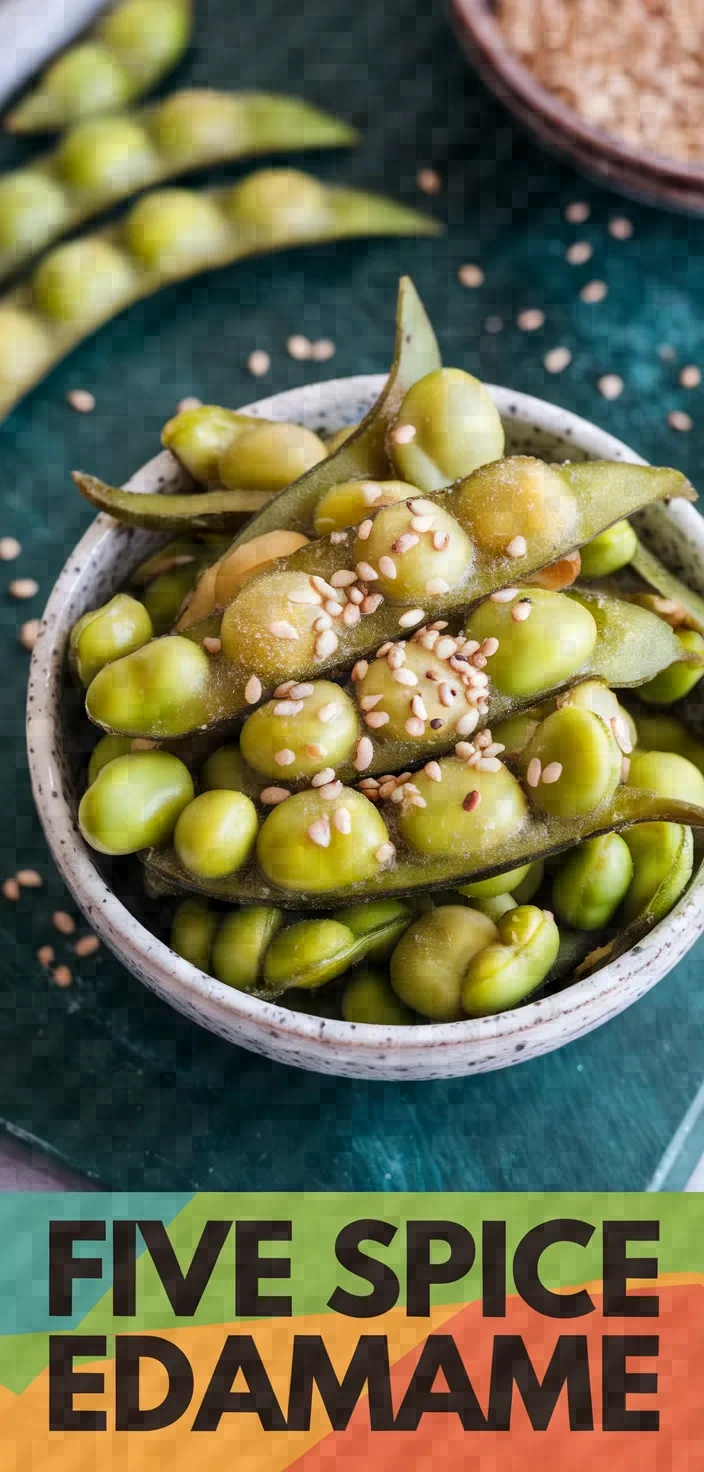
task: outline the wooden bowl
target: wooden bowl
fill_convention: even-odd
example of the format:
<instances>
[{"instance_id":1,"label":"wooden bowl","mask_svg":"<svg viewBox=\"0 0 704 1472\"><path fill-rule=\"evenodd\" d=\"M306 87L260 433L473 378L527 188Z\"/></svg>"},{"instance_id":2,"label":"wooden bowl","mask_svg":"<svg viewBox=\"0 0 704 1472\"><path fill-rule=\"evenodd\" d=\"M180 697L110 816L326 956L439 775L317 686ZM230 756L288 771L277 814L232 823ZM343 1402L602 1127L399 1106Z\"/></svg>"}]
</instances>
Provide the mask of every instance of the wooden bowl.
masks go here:
<instances>
[{"instance_id":1,"label":"wooden bowl","mask_svg":"<svg viewBox=\"0 0 704 1472\"><path fill-rule=\"evenodd\" d=\"M539 83L509 47L495 17L495 0L451 0L451 14L464 50L485 83L539 142L551 151L572 163L577 170L635 199L676 210L704 215L704 167L643 151L593 126Z\"/></svg>"}]
</instances>

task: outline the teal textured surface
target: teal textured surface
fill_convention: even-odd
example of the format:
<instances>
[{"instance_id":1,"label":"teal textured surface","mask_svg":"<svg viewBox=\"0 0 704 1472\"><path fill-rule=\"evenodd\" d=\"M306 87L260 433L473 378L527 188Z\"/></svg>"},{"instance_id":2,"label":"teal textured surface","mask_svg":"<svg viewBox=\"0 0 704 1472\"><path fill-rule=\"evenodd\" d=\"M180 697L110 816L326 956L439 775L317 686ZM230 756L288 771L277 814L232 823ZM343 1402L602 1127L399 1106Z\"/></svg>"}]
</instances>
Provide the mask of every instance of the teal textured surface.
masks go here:
<instances>
[{"instance_id":1,"label":"teal textured surface","mask_svg":"<svg viewBox=\"0 0 704 1472\"><path fill-rule=\"evenodd\" d=\"M0 564L4 698L0 707L3 878L20 866L37 866L50 882L13 904L1 898L0 1118L115 1189L637 1189L646 1186L701 1082L704 1006L702 947L635 1007L600 1031L560 1052L499 1074L448 1083L366 1084L305 1075L245 1054L194 1028L148 993L106 954L78 962L51 924L52 910L66 905L33 812L24 754L23 707L27 657L15 637L22 621L37 615L68 552L91 517L70 483L70 470L82 467L118 484L156 451L160 426L185 394L234 406L304 381L387 368L398 275L411 273L435 324L446 362L551 400L597 421L655 462L676 464L697 482L704 446L704 391L679 387L681 366L698 361L704 326L704 224L630 204L581 180L534 148L467 68L441 8L397 0L386 6L335 0L241 0L199 0L195 43L173 82L297 92L349 119L365 133L359 151L305 159L305 166L326 179L384 190L449 222L440 241L363 242L286 252L211 274L136 306L78 350L0 426L0 536L16 536L24 548L17 562ZM336 340L332 363L303 365L286 356L285 341L292 332ZM61 991L41 972L35 950L48 942L75 972L74 986ZM16 576L36 577L41 593L29 602L14 602L3 589ZM76 387L91 389L98 404L92 416L72 413L64 395ZM544 370L543 355L557 345L571 349L573 362L559 377ZM441 192L428 199L415 186L417 169L431 166L441 174ZM245 366L255 347L271 353L271 373L255 383ZM0 141L0 167L15 166L34 151L8 139ZM596 382L605 373L620 374L626 387L618 400L606 401ZM480 289L462 288L456 271L470 261L486 273ZM591 261L573 267L564 253L577 239L593 245ZM592 305L580 299L580 288L594 279L608 284L607 298ZM592 206L586 224L568 224L564 210L575 199ZM516 318L527 308L545 312L544 326L522 332ZM679 435L666 421L672 408L690 413L694 429ZM606 228L613 215L633 221L632 238L616 240Z\"/></svg>"}]
</instances>

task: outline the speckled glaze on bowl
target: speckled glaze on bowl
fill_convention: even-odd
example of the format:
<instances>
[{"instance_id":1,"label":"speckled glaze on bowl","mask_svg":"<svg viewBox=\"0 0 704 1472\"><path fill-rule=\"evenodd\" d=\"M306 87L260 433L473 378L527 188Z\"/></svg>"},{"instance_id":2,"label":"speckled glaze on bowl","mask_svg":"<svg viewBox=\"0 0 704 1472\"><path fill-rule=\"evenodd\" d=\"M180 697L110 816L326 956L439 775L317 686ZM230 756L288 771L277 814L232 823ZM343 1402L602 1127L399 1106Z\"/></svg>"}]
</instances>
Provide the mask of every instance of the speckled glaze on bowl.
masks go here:
<instances>
[{"instance_id":1,"label":"speckled glaze on bowl","mask_svg":"<svg viewBox=\"0 0 704 1472\"><path fill-rule=\"evenodd\" d=\"M85 845L76 827L78 763L71 734L79 706L64 675L69 630L79 615L109 598L137 564L165 540L162 536L118 526L104 514L95 520L70 557L50 597L32 660L28 697L28 752L35 800L51 851L65 882L90 924L133 974L196 1023L245 1048L295 1066L347 1077L386 1079L432 1079L492 1071L555 1049L613 1018L651 988L684 956L704 927L704 878L697 879L669 916L626 956L561 992L492 1018L403 1029L362 1026L299 1014L229 988L185 962L144 927L105 882L95 854ZM504 389L489 387L505 423L509 452L532 452L552 460L602 458L638 462L640 457L593 425L548 403ZM270 418L296 420L327 433L360 419L378 396L384 381L382 376L361 376L290 391L246 407L246 412ZM659 556L704 594L704 522L689 504L652 507L637 520L643 537L656 543ZM151 460L129 483L133 490L184 489L188 480L168 451Z\"/></svg>"}]
</instances>

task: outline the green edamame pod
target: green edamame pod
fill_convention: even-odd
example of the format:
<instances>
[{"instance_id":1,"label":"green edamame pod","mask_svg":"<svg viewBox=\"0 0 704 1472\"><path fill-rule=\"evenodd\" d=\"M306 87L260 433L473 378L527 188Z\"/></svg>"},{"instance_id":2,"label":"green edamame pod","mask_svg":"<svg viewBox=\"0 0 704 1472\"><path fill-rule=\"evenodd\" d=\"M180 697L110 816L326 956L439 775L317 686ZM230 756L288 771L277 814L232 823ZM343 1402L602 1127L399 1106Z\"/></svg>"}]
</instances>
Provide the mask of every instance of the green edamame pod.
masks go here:
<instances>
[{"instance_id":1,"label":"green edamame pod","mask_svg":"<svg viewBox=\"0 0 704 1472\"><path fill-rule=\"evenodd\" d=\"M631 565L641 578L666 600L680 606L685 612L689 621L689 626L704 636L704 599L690 588L658 560L660 559L639 541L631 561Z\"/></svg>"},{"instance_id":2,"label":"green edamame pod","mask_svg":"<svg viewBox=\"0 0 704 1472\"><path fill-rule=\"evenodd\" d=\"M387 977L381 972L365 969L354 974L346 984L341 1001L342 1014L345 1021L358 1024L385 1026L412 1026L415 1020L412 1011L403 1004L394 991Z\"/></svg>"},{"instance_id":3,"label":"green edamame pod","mask_svg":"<svg viewBox=\"0 0 704 1472\"><path fill-rule=\"evenodd\" d=\"M239 990L250 992L257 990L261 982L264 957L272 941L284 922L283 912L272 906L250 906L231 912L222 921L213 944L212 955L213 975L220 981Z\"/></svg>"},{"instance_id":4,"label":"green edamame pod","mask_svg":"<svg viewBox=\"0 0 704 1472\"><path fill-rule=\"evenodd\" d=\"M598 641L594 655L585 672L597 677L612 688L626 688L642 684L672 667L672 678L685 678L688 672L702 668L702 656L698 647L691 647L683 641L667 622L649 610L629 601L598 593L571 590L564 596L590 612L597 625Z\"/></svg>"},{"instance_id":5,"label":"green edamame pod","mask_svg":"<svg viewBox=\"0 0 704 1472\"><path fill-rule=\"evenodd\" d=\"M136 112L112 114L75 123L54 151L33 160L29 166L5 174L0 181L0 280L17 271L51 243L139 191L170 180L181 173L256 155L316 147L325 148L353 144L357 136L352 128L299 99L255 93L234 94L206 89L187 89Z\"/></svg>"},{"instance_id":6,"label":"green edamame pod","mask_svg":"<svg viewBox=\"0 0 704 1472\"><path fill-rule=\"evenodd\" d=\"M589 840L571 853L560 867L553 881L552 902L559 923L580 930L598 930L608 925L626 894L633 876L633 864L627 842L615 832Z\"/></svg>"},{"instance_id":7,"label":"green edamame pod","mask_svg":"<svg viewBox=\"0 0 704 1472\"><path fill-rule=\"evenodd\" d=\"M17 401L77 344L130 304L172 283L250 256L298 244L371 236L435 234L438 228L432 220L389 199L359 191L327 186L296 170L260 170L238 184L200 192L171 188L142 197L120 222L52 249L30 278L0 299L0 415L7 414Z\"/></svg>"},{"instance_id":8,"label":"green edamame pod","mask_svg":"<svg viewBox=\"0 0 704 1472\"><path fill-rule=\"evenodd\" d=\"M635 533L627 520L621 520L581 548L581 577L606 577L629 563L637 547L637 539Z\"/></svg>"},{"instance_id":9,"label":"green edamame pod","mask_svg":"<svg viewBox=\"0 0 704 1472\"><path fill-rule=\"evenodd\" d=\"M478 911L459 905L438 907L415 922L405 933L397 945L391 958L391 984L396 994L407 1007L436 1022L451 1022L463 1017L462 990L471 959L496 940L499 932L491 919Z\"/></svg>"},{"instance_id":10,"label":"green edamame pod","mask_svg":"<svg viewBox=\"0 0 704 1472\"><path fill-rule=\"evenodd\" d=\"M377 900L357 906L351 906L335 913L332 918L347 926L358 941L364 942L363 956L365 961L380 962L388 959L395 945L413 920L412 908L401 900Z\"/></svg>"},{"instance_id":11,"label":"green edamame pod","mask_svg":"<svg viewBox=\"0 0 704 1472\"><path fill-rule=\"evenodd\" d=\"M560 933L552 915L533 906L519 906L506 913L498 922L498 940L481 951L470 961L462 989L462 1008L469 1017L482 1017L505 1011L521 1003L542 984L558 956Z\"/></svg>"},{"instance_id":12,"label":"green edamame pod","mask_svg":"<svg viewBox=\"0 0 704 1472\"><path fill-rule=\"evenodd\" d=\"M173 918L170 942L171 948L180 956L204 972L209 973L213 941L218 928L219 916L202 900L190 898L182 902L177 909Z\"/></svg>"},{"instance_id":13,"label":"green edamame pod","mask_svg":"<svg viewBox=\"0 0 704 1472\"><path fill-rule=\"evenodd\" d=\"M329 919L302 920L280 931L270 945L264 958L263 977L268 992L276 996L289 987L296 989L316 988L347 971L355 952L355 940L351 931L342 923Z\"/></svg>"},{"instance_id":14,"label":"green edamame pod","mask_svg":"<svg viewBox=\"0 0 704 1472\"><path fill-rule=\"evenodd\" d=\"M131 752L132 746L132 738L113 735L105 735L98 740L91 754L88 769L88 786L92 785L103 768L118 756L123 756Z\"/></svg>"},{"instance_id":15,"label":"green edamame pod","mask_svg":"<svg viewBox=\"0 0 704 1472\"><path fill-rule=\"evenodd\" d=\"M194 799L193 783L187 768L178 758L166 751L135 751L116 758L102 769L81 800L78 815L80 829L87 843L99 852L116 856L130 854L150 846L164 843L172 834L182 810Z\"/></svg>"},{"instance_id":16,"label":"green edamame pod","mask_svg":"<svg viewBox=\"0 0 704 1472\"><path fill-rule=\"evenodd\" d=\"M639 922L650 926L666 916L684 891L692 875L694 863L693 837L690 829L677 824L655 823L642 825L628 833L625 839L632 859L633 877L624 902L624 919L626 926Z\"/></svg>"},{"instance_id":17,"label":"green edamame pod","mask_svg":"<svg viewBox=\"0 0 704 1472\"><path fill-rule=\"evenodd\" d=\"M704 637L693 629L682 629L677 631L675 636L685 653L699 657L702 665L692 664L682 661L672 664L640 688L639 697L649 704L663 706L671 705L687 696L694 688L704 674Z\"/></svg>"},{"instance_id":18,"label":"green edamame pod","mask_svg":"<svg viewBox=\"0 0 704 1472\"><path fill-rule=\"evenodd\" d=\"M438 490L503 455L505 439L503 426L498 412L488 392L480 381L462 370L439 368L422 378L408 390L399 409L398 422L389 435L389 452L398 474L423 492Z\"/></svg>"},{"instance_id":19,"label":"green edamame pod","mask_svg":"<svg viewBox=\"0 0 704 1472\"><path fill-rule=\"evenodd\" d=\"M118 593L104 606L84 614L72 628L69 643L69 662L79 681L85 686L89 686L95 676L105 665L146 645L152 639L153 627L149 613L142 603L124 593Z\"/></svg>"},{"instance_id":20,"label":"green edamame pod","mask_svg":"<svg viewBox=\"0 0 704 1472\"><path fill-rule=\"evenodd\" d=\"M150 90L175 66L188 44L192 20L192 0L120 0L78 41L47 68L35 86L5 119L7 130L21 134L63 129L78 119L113 111Z\"/></svg>"}]
</instances>

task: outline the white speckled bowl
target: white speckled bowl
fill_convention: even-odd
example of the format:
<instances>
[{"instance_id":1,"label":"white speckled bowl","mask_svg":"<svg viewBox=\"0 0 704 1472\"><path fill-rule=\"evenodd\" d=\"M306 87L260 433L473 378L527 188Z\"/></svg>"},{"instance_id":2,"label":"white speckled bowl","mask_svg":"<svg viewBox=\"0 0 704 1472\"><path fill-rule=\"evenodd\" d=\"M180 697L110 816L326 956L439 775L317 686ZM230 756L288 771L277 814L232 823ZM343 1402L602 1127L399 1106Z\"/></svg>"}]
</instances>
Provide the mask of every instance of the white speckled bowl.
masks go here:
<instances>
[{"instance_id":1,"label":"white speckled bowl","mask_svg":"<svg viewBox=\"0 0 704 1472\"><path fill-rule=\"evenodd\" d=\"M105 882L95 854L84 844L75 824L79 759L70 755L78 707L65 678L65 655L70 627L83 612L109 599L133 568L165 539L153 534L124 528L103 514L95 520L70 557L50 597L32 661L28 698L28 751L35 800L52 854L68 887L90 924L133 974L193 1021L248 1049L292 1065L343 1076L383 1079L428 1079L491 1071L548 1052L586 1033L631 1005L678 963L704 928L704 878L697 879L670 915L627 955L560 993L487 1019L404 1029L360 1026L298 1014L229 988L182 960L140 923ZM505 421L508 450L532 452L553 460L603 458L639 461L630 449L591 424L545 402L501 388L489 388ZM329 432L360 419L380 393L382 376L361 376L290 391L247 407L247 412L271 418L295 420ZM704 594L704 523L691 505L677 501L669 507L657 505L638 517L644 537L656 540L659 555ZM186 477L168 451L151 460L129 483L134 490L183 488Z\"/></svg>"}]
</instances>

